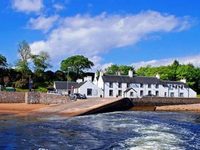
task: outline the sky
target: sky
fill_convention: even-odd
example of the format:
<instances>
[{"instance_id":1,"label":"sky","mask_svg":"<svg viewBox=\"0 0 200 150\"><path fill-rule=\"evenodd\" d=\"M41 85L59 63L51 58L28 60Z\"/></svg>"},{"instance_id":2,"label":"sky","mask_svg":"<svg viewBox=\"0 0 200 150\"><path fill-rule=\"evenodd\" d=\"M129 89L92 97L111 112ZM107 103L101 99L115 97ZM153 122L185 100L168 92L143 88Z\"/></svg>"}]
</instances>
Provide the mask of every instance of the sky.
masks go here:
<instances>
[{"instance_id":1,"label":"sky","mask_svg":"<svg viewBox=\"0 0 200 150\"><path fill-rule=\"evenodd\" d=\"M125 65L131 65L136 68L143 66L150 65L155 66L171 64L175 59L184 64L191 63L200 68L200 4L199 0L146 0L0 0L0 54L4 55L10 64L14 65L18 58L17 51L19 42L25 40L29 43L33 54L39 54L42 50L49 53L51 60L52 69L56 70L60 68L60 62L68 57L79 54L89 58L95 65L92 69L102 69L112 64Z\"/></svg>"}]
</instances>

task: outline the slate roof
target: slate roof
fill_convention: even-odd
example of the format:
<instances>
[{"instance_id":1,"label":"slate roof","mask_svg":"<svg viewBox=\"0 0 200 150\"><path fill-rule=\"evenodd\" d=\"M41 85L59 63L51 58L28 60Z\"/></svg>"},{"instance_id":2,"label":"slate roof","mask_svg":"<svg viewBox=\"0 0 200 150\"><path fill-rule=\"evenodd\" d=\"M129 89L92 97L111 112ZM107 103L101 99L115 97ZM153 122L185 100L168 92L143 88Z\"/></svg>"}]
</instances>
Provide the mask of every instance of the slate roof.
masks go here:
<instances>
[{"instance_id":1,"label":"slate roof","mask_svg":"<svg viewBox=\"0 0 200 150\"><path fill-rule=\"evenodd\" d=\"M55 81L55 88L58 89L71 89L72 86L75 87L79 84L76 82L69 81L67 85L67 81Z\"/></svg>"},{"instance_id":2,"label":"slate roof","mask_svg":"<svg viewBox=\"0 0 200 150\"><path fill-rule=\"evenodd\" d=\"M127 83L131 83L148 84L159 84L164 86L165 87L169 86L167 85L169 84L184 85L186 87L188 87L185 83L177 81L169 81L161 80L155 77L149 77L139 76L135 76L131 77L123 75L103 75L102 78L104 82L110 82Z\"/></svg>"},{"instance_id":3,"label":"slate roof","mask_svg":"<svg viewBox=\"0 0 200 150\"><path fill-rule=\"evenodd\" d=\"M129 88L125 90L124 93L127 93L128 91L133 90L136 92L138 92L132 88Z\"/></svg>"},{"instance_id":4,"label":"slate roof","mask_svg":"<svg viewBox=\"0 0 200 150\"><path fill-rule=\"evenodd\" d=\"M66 88L71 89L73 87L74 88L78 88L85 84L86 82L87 81L83 82L79 82L81 83L69 81L67 86L67 81L55 81L55 88L58 89L68 89Z\"/></svg>"},{"instance_id":5,"label":"slate roof","mask_svg":"<svg viewBox=\"0 0 200 150\"><path fill-rule=\"evenodd\" d=\"M182 82L178 81L172 81L164 80L162 81L166 84L171 84L174 85L172 84L180 85L184 85L187 89L189 86L188 85Z\"/></svg>"},{"instance_id":6,"label":"slate roof","mask_svg":"<svg viewBox=\"0 0 200 150\"><path fill-rule=\"evenodd\" d=\"M149 77L135 76L133 77L125 76L109 75L105 75L103 76L102 77L104 82L112 82L127 83L137 83L152 84L162 84L162 81L155 77Z\"/></svg>"},{"instance_id":7,"label":"slate roof","mask_svg":"<svg viewBox=\"0 0 200 150\"><path fill-rule=\"evenodd\" d=\"M76 85L75 88L79 88L87 82L85 81L86 82L81 82Z\"/></svg>"}]
</instances>

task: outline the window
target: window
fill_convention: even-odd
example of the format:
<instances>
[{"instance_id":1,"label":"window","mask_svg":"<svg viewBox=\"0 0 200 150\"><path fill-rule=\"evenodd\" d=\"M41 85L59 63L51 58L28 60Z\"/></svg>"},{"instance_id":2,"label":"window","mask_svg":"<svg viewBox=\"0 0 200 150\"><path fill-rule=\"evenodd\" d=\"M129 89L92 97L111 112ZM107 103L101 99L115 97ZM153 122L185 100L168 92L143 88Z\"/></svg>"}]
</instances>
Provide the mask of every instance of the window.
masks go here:
<instances>
[{"instance_id":1,"label":"window","mask_svg":"<svg viewBox=\"0 0 200 150\"><path fill-rule=\"evenodd\" d=\"M109 90L109 96L113 96L113 90Z\"/></svg>"},{"instance_id":2,"label":"window","mask_svg":"<svg viewBox=\"0 0 200 150\"><path fill-rule=\"evenodd\" d=\"M181 92L179 96L181 97L184 97L184 94L182 93Z\"/></svg>"},{"instance_id":3,"label":"window","mask_svg":"<svg viewBox=\"0 0 200 150\"><path fill-rule=\"evenodd\" d=\"M156 84L156 88L159 88L159 86L160 85Z\"/></svg>"},{"instance_id":4,"label":"window","mask_svg":"<svg viewBox=\"0 0 200 150\"><path fill-rule=\"evenodd\" d=\"M143 88L143 84L140 84L140 87Z\"/></svg>"},{"instance_id":5,"label":"window","mask_svg":"<svg viewBox=\"0 0 200 150\"><path fill-rule=\"evenodd\" d=\"M150 90L149 92L148 90L148 95L151 96L152 95Z\"/></svg>"},{"instance_id":6,"label":"window","mask_svg":"<svg viewBox=\"0 0 200 150\"><path fill-rule=\"evenodd\" d=\"M133 97L134 93L132 92L130 92L130 97Z\"/></svg>"},{"instance_id":7,"label":"window","mask_svg":"<svg viewBox=\"0 0 200 150\"><path fill-rule=\"evenodd\" d=\"M92 96L92 89L87 89L87 96Z\"/></svg>"},{"instance_id":8,"label":"window","mask_svg":"<svg viewBox=\"0 0 200 150\"><path fill-rule=\"evenodd\" d=\"M140 96L143 96L143 90L140 91Z\"/></svg>"},{"instance_id":9,"label":"window","mask_svg":"<svg viewBox=\"0 0 200 150\"><path fill-rule=\"evenodd\" d=\"M170 97L174 97L174 92L171 92L170 95Z\"/></svg>"},{"instance_id":10,"label":"window","mask_svg":"<svg viewBox=\"0 0 200 150\"><path fill-rule=\"evenodd\" d=\"M131 87L130 86L129 82L128 84L127 82L127 88Z\"/></svg>"},{"instance_id":11,"label":"window","mask_svg":"<svg viewBox=\"0 0 200 150\"><path fill-rule=\"evenodd\" d=\"M118 88L122 88L122 83L118 83Z\"/></svg>"},{"instance_id":12,"label":"window","mask_svg":"<svg viewBox=\"0 0 200 150\"><path fill-rule=\"evenodd\" d=\"M118 96L122 96L122 90L118 90Z\"/></svg>"},{"instance_id":13,"label":"window","mask_svg":"<svg viewBox=\"0 0 200 150\"><path fill-rule=\"evenodd\" d=\"M109 84L110 89L111 88L113 88L113 83L111 81Z\"/></svg>"},{"instance_id":14,"label":"window","mask_svg":"<svg viewBox=\"0 0 200 150\"><path fill-rule=\"evenodd\" d=\"M167 92L166 93L165 91L164 96L167 97Z\"/></svg>"},{"instance_id":15,"label":"window","mask_svg":"<svg viewBox=\"0 0 200 150\"><path fill-rule=\"evenodd\" d=\"M159 91L156 91L156 96L159 96Z\"/></svg>"},{"instance_id":16,"label":"window","mask_svg":"<svg viewBox=\"0 0 200 150\"><path fill-rule=\"evenodd\" d=\"M151 84L148 84L148 88L151 88Z\"/></svg>"}]
</instances>

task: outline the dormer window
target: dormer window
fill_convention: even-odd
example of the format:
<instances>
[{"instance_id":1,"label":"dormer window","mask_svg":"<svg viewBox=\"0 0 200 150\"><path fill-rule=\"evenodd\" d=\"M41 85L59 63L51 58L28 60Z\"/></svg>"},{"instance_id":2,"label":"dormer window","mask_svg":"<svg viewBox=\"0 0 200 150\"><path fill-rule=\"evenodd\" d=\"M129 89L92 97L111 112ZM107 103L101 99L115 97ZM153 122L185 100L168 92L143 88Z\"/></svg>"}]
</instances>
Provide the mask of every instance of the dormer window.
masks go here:
<instances>
[{"instance_id":1,"label":"dormer window","mask_svg":"<svg viewBox=\"0 0 200 150\"><path fill-rule=\"evenodd\" d=\"M140 87L141 88L143 88L143 84L141 82Z\"/></svg>"},{"instance_id":2,"label":"dormer window","mask_svg":"<svg viewBox=\"0 0 200 150\"><path fill-rule=\"evenodd\" d=\"M111 81L109 84L110 89L111 88L113 88L113 83Z\"/></svg>"},{"instance_id":3,"label":"dormer window","mask_svg":"<svg viewBox=\"0 0 200 150\"><path fill-rule=\"evenodd\" d=\"M118 83L118 88L122 88L122 83Z\"/></svg>"},{"instance_id":4,"label":"dormer window","mask_svg":"<svg viewBox=\"0 0 200 150\"><path fill-rule=\"evenodd\" d=\"M159 85L157 83L155 87L158 88L159 88Z\"/></svg>"}]
</instances>

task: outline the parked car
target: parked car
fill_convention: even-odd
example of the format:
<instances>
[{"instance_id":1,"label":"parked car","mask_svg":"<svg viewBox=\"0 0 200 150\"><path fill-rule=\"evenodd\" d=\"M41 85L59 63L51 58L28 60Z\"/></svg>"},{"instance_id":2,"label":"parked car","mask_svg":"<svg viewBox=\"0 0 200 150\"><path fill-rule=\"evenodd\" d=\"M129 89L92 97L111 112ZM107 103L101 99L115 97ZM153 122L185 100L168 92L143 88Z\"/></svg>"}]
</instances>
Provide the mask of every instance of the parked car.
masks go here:
<instances>
[{"instance_id":1,"label":"parked car","mask_svg":"<svg viewBox=\"0 0 200 150\"><path fill-rule=\"evenodd\" d=\"M86 99L88 98L84 95L86 94L74 93L72 94L70 94L70 98L71 100L82 99Z\"/></svg>"}]
</instances>

